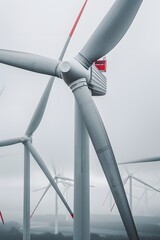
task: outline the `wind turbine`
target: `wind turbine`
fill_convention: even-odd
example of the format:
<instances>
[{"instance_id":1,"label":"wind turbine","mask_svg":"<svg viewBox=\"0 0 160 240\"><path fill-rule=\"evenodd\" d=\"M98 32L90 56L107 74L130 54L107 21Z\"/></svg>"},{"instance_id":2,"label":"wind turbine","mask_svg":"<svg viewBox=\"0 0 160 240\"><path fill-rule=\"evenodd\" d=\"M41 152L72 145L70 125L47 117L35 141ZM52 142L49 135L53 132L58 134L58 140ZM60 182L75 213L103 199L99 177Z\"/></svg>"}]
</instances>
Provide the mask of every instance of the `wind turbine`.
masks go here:
<instances>
[{"instance_id":1,"label":"wind turbine","mask_svg":"<svg viewBox=\"0 0 160 240\"><path fill-rule=\"evenodd\" d=\"M57 185L60 183L61 183L67 187L67 186L71 186L69 185L71 184L65 181L69 181L73 182L73 179L72 179L62 176L61 175L56 173L56 169L54 169L54 175L55 173L54 179ZM55 193L55 234L58 234L58 195L59 194ZM45 186L45 190L38 202L31 214L30 217L31 219L39 205L46 194L51 186L50 182L46 188ZM63 195L64 197L64 192Z\"/></svg>"},{"instance_id":2,"label":"wind turbine","mask_svg":"<svg viewBox=\"0 0 160 240\"><path fill-rule=\"evenodd\" d=\"M55 77L50 77L49 81L43 94L37 107L35 111L28 127L25 133L24 137L20 138L3 140L4 141L0 141L0 147L5 146L16 144L20 142L24 144L24 193L23 214L23 240L30 240L30 153L31 153L43 171L50 182L50 183L54 188L69 212L73 219L73 214L71 210L56 184L56 180L54 183L54 180L48 170L39 154L36 151L31 142L32 142L32 138L31 138L33 134L38 127L42 119L47 103L49 96L54 80ZM82 8L71 30L63 48L60 55L59 60L62 60L67 49L69 43L77 26L78 23L83 12L88 0L86 0L82 7ZM2 93L4 89L4 87L1 92L2 95Z\"/></svg>"},{"instance_id":3,"label":"wind turbine","mask_svg":"<svg viewBox=\"0 0 160 240\"><path fill-rule=\"evenodd\" d=\"M24 145L24 193L23 216L24 240L26 240L30 239L29 229L30 227L30 152L44 173L65 205L72 216L73 216L73 214L71 210L63 196L56 183L45 164L41 157L36 150L32 144L32 135L38 127L45 109L48 97L48 92L50 92L52 84L53 84L53 78L51 77L39 103L27 129L24 135L24 136L17 138L9 139L0 141L0 147L8 146L11 145L21 143Z\"/></svg>"},{"instance_id":4,"label":"wind turbine","mask_svg":"<svg viewBox=\"0 0 160 240\"><path fill-rule=\"evenodd\" d=\"M104 173L110 187L129 238L135 240L139 239L138 235L130 209L124 189L114 154L105 128L99 113L94 103L89 90L88 87L90 87L92 91L92 96L97 91L96 84L101 82L101 75L98 71L95 73L92 65L95 61L109 52L117 45L129 28L137 13L142 2L142 0L136 0L132 1L128 0L116 0L110 10L77 56L71 61L61 61L31 54L6 50L0 50L0 62L6 64L31 71L58 77L58 78L62 78L71 89L73 93L82 116L98 157ZM23 142L27 148L31 153L34 153L32 144L27 137ZM11 140L6 143L13 143ZM14 143L20 141L16 139ZM96 81L94 85L93 79ZM81 230L81 225L79 227Z\"/></svg>"},{"instance_id":5,"label":"wind turbine","mask_svg":"<svg viewBox=\"0 0 160 240\"><path fill-rule=\"evenodd\" d=\"M132 191L133 187L133 180L142 184L146 187L151 189L155 191L160 193L160 190L154 187L142 180L136 177L131 173L128 173L128 180L126 181L129 181L129 196L130 202L129 200L130 204L131 210L133 209L132 205L133 197L133 189Z\"/></svg>"},{"instance_id":6,"label":"wind turbine","mask_svg":"<svg viewBox=\"0 0 160 240\"><path fill-rule=\"evenodd\" d=\"M138 203L137 205L138 205L140 201L148 189L153 190L160 193L160 190L154 187L142 180L136 177L131 173L130 174L127 170L128 175L127 178L126 177L123 181L123 184L126 185L129 180L129 202L132 213L133 213L133 180L140 183L141 184L142 184L146 187L147 187L144 192L140 198ZM115 205L115 203L114 203L111 208L110 211L112 211ZM135 209L137 208L137 207L136 205Z\"/></svg>"}]
</instances>

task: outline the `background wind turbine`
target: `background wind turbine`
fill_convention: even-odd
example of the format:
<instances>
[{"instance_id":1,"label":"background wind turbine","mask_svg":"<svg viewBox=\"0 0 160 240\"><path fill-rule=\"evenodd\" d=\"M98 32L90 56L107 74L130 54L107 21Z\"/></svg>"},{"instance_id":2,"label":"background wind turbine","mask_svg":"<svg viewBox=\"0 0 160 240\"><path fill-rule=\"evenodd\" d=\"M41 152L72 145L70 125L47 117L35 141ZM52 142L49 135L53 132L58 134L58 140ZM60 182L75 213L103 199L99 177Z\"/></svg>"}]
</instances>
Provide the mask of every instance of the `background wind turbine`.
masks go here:
<instances>
[{"instance_id":1,"label":"background wind turbine","mask_svg":"<svg viewBox=\"0 0 160 240\"><path fill-rule=\"evenodd\" d=\"M24 240L26 240L30 239L30 230L29 232L30 226L30 156L30 152L34 158L56 191L72 216L73 216L73 214L70 208L64 198L53 178L42 159L38 153L35 149L32 144L32 135L35 131L39 125L43 115L47 102L48 98L53 82L54 79L51 77L48 83L34 114L24 135L24 136L17 138L4 140L0 141L0 147L8 146L13 144L22 143L24 146L24 201L23 226L24 230L23 232L24 236Z\"/></svg>"},{"instance_id":2,"label":"background wind turbine","mask_svg":"<svg viewBox=\"0 0 160 240\"><path fill-rule=\"evenodd\" d=\"M132 213L133 213L133 198L139 199L138 200L138 202L134 209L135 211L138 206L141 200L148 190L152 190L156 192L160 193L160 190L159 189L154 187L142 180L134 176L134 174L130 173L127 171L128 176L123 181L124 187L129 181L129 202ZM135 196L133 196L133 180L141 184L142 185L144 185L145 189L145 190L140 198L138 198ZM110 212L112 212L112 211L115 206L115 202L114 202L110 209ZM148 199L146 195L146 203L148 202ZM146 209L148 205L148 204L147 203L145 207ZM146 210L147 212L147 209Z\"/></svg>"},{"instance_id":3,"label":"background wind turbine","mask_svg":"<svg viewBox=\"0 0 160 240\"><path fill-rule=\"evenodd\" d=\"M108 136L99 113L95 105L88 89L91 85L96 87L91 80L95 78L97 83L101 82L102 75L97 71L95 76L94 68L92 66L92 77L90 74L89 67L97 60L112 50L122 38L132 23L137 13L142 2L142 0L136 0L132 1L124 0L125 1L117 0L113 5L110 11L104 18L91 37L73 61L67 62L68 61L62 62L58 60L54 60L31 54L17 52L6 50L0 50L0 61L3 63L24 69L31 71L58 77L63 79L71 89L77 102L79 108L96 152L105 175L110 187L120 213L123 222L130 239L139 239L138 235L132 215L129 206L115 158ZM32 154L34 153L32 143L28 142L25 144ZM95 95L92 87L92 94Z\"/></svg>"},{"instance_id":4,"label":"background wind turbine","mask_svg":"<svg viewBox=\"0 0 160 240\"><path fill-rule=\"evenodd\" d=\"M129 196L130 200L130 205L132 210L133 193L133 190L132 192L133 185L132 180L134 180L144 185L144 186L153 190L160 193L160 190L154 187L142 180L136 177L131 173L128 173L129 180L128 178L129 182L129 192L130 198Z\"/></svg>"},{"instance_id":5,"label":"background wind turbine","mask_svg":"<svg viewBox=\"0 0 160 240\"><path fill-rule=\"evenodd\" d=\"M69 178L57 173L55 166L53 169L54 169L54 179L57 185L60 183L64 185L65 187L65 191L67 191L67 188L71 186L72 185L68 182L66 181L70 181L73 182L74 180L70 178ZM54 210L55 218L55 224L54 228L55 230L55 234L58 234L58 195L59 194L55 193L55 209L54 207L55 211ZM45 190L38 202L31 214L30 218L32 218L36 210L44 197L50 188L51 186L51 184L49 184L46 188L45 186ZM68 204L67 197L66 199L66 200ZM63 195L64 197L64 193L63 191ZM41 190L40 188L39 190Z\"/></svg>"},{"instance_id":6,"label":"background wind turbine","mask_svg":"<svg viewBox=\"0 0 160 240\"><path fill-rule=\"evenodd\" d=\"M6 146L14 144L21 142L24 144L24 191L23 224L23 240L29 240L30 238L30 184L30 152L44 172L51 184L55 189L60 197L67 208L71 216L73 217L73 214L67 203L58 188L45 165L40 156L36 151L31 144L31 139L32 135L35 131L39 125L43 116L47 103L52 86L54 81L54 77L51 77L45 90L36 109L28 127L25 133L25 136L20 139L13 139L5 140L0 142L0 146ZM66 51L66 50L80 18L87 2L87 0L86 0L73 26L66 42L62 50L60 55L59 60L62 60ZM30 141L30 146L28 143L28 149L26 146L27 141ZM30 66L32 69L32 65L30 65ZM41 73L41 70L38 68L36 69L39 69Z\"/></svg>"}]
</instances>

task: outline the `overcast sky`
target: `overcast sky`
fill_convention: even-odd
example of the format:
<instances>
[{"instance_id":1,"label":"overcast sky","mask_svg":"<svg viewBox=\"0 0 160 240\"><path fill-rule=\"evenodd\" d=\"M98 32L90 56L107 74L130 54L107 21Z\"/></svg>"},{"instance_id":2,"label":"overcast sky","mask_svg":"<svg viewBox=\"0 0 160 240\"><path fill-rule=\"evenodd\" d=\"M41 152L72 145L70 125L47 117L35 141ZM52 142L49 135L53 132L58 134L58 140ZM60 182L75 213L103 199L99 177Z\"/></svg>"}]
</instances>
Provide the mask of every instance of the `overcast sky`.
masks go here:
<instances>
[{"instance_id":1,"label":"overcast sky","mask_svg":"<svg viewBox=\"0 0 160 240\"><path fill-rule=\"evenodd\" d=\"M99 109L109 136L117 161L126 161L160 155L160 112L159 108L160 94L160 69L159 65L160 59L160 17L159 13L160 5L159 0L144 0L136 18L124 38L107 56L108 65L106 75L108 83L106 96L94 98ZM72 25L84 1L80 0L62 0L56 1L52 0L0 0L0 48L29 52L57 59L69 33ZM73 177L74 113L74 99L70 90L61 79L56 79L54 84L43 120L33 137L34 145L51 171L52 160L54 162L58 171L69 177ZM48 81L49 77L0 64L0 91L5 87L0 99L0 139L23 136L38 102ZM23 146L21 144L13 146L0 148L0 207L7 219L13 219L22 215L23 171ZM110 0L89 0L80 22L66 53L65 59L71 59L81 49L114 1ZM91 213L104 213L108 206L102 205L109 189L96 156L91 145L91 183L96 186L91 191ZM135 175L155 186L160 186L160 178L159 171L160 163L154 163L136 166L126 166L131 173L137 171ZM32 158L31 165L31 191L39 187L45 186L48 181ZM43 202L36 214L43 214L50 213L54 203L54 191L50 189L50 192ZM33 209L42 192L31 192L31 208ZM155 196L150 204L153 215L159 211L158 206L154 210L152 206L158 204L159 197ZM119 167L123 178L127 175L123 167ZM143 193L143 189L134 191L139 196ZM4 157L5 154L16 154ZM64 212L62 205L60 212Z\"/></svg>"}]
</instances>

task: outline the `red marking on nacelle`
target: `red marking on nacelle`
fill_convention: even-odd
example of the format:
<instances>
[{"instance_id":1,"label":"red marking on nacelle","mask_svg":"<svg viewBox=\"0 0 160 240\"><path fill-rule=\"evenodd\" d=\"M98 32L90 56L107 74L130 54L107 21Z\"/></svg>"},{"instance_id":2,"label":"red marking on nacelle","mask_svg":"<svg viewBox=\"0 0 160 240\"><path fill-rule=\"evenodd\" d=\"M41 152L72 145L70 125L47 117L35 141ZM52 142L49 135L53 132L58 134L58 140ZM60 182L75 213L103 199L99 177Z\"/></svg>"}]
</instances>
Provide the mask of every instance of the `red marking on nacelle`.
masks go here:
<instances>
[{"instance_id":1,"label":"red marking on nacelle","mask_svg":"<svg viewBox=\"0 0 160 240\"><path fill-rule=\"evenodd\" d=\"M105 57L102 59L98 59L100 60L95 61L95 65L97 68L98 69L103 72L106 72L107 68L107 61Z\"/></svg>"},{"instance_id":2,"label":"red marking on nacelle","mask_svg":"<svg viewBox=\"0 0 160 240\"><path fill-rule=\"evenodd\" d=\"M74 220L74 214L72 212L71 216Z\"/></svg>"}]
</instances>

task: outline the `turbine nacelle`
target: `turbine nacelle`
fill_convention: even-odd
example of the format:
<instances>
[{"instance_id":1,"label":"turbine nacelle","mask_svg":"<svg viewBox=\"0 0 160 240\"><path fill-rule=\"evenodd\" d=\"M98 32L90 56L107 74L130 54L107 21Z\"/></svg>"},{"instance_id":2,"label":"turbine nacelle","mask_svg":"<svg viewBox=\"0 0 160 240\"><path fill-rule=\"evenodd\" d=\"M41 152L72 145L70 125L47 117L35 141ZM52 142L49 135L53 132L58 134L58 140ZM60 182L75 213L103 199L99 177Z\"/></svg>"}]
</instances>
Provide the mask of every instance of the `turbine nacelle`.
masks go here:
<instances>
[{"instance_id":1,"label":"turbine nacelle","mask_svg":"<svg viewBox=\"0 0 160 240\"><path fill-rule=\"evenodd\" d=\"M65 61L60 63L57 68L57 75L61 75L61 76L68 86L72 86L78 79L86 79L86 84L87 82L88 87L91 91L93 96L98 96L105 95L106 93L106 87L107 83L106 78L101 72L102 71L98 70L93 64L88 70L81 65L82 64L78 62L74 59L71 61Z\"/></svg>"}]
</instances>

